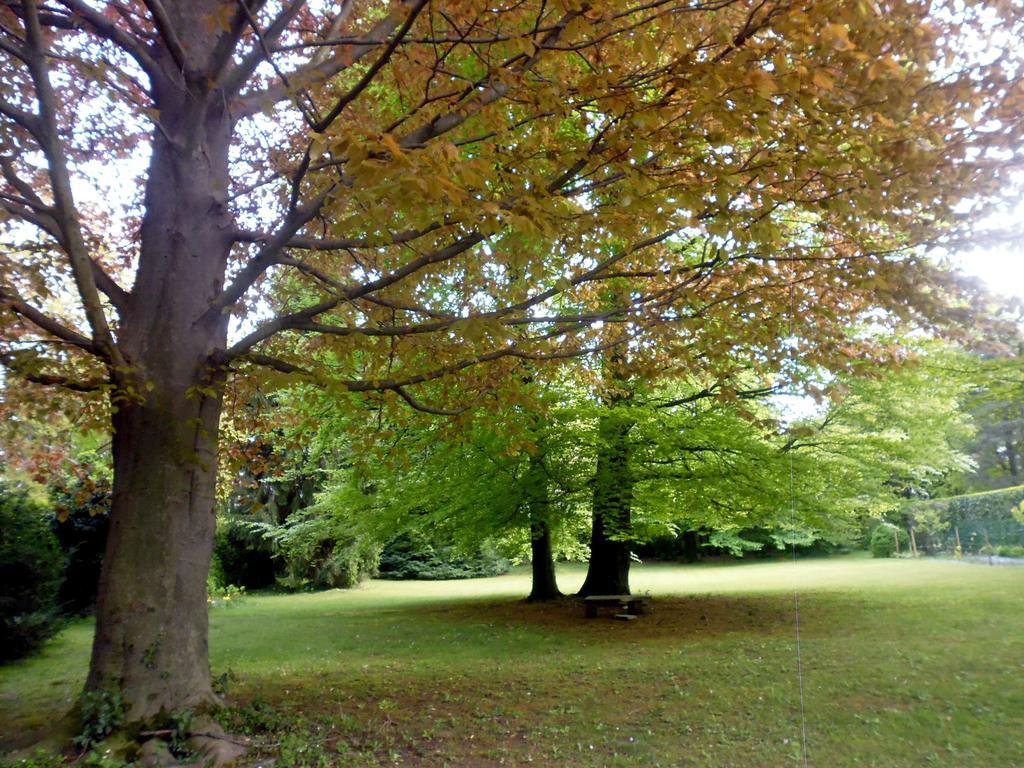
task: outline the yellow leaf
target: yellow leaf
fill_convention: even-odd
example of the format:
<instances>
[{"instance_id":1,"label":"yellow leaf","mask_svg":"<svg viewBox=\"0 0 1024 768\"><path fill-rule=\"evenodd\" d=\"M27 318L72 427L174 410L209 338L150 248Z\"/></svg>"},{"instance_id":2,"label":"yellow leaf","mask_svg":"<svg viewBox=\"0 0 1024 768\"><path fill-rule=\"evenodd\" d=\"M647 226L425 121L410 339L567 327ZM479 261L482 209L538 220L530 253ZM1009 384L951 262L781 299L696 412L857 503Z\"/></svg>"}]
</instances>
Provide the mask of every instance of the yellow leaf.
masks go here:
<instances>
[{"instance_id":1,"label":"yellow leaf","mask_svg":"<svg viewBox=\"0 0 1024 768\"><path fill-rule=\"evenodd\" d=\"M812 80L815 85L820 88L827 91L831 91L834 86L834 80L826 71L818 69L812 74Z\"/></svg>"},{"instance_id":2,"label":"yellow leaf","mask_svg":"<svg viewBox=\"0 0 1024 768\"><path fill-rule=\"evenodd\" d=\"M843 51L850 50L856 47L849 39L849 32L845 26L837 23L826 24L822 31L822 38L838 50Z\"/></svg>"},{"instance_id":3,"label":"yellow leaf","mask_svg":"<svg viewBox=\"0 0 1024 768\"><path fill-rule=\"evenodd\" d=\"M751 87L757 95L763 98L768 98L776 92L775 80L772 75L764 70L755 68L748 73L746 80L747 85Z\"/></svg>"},{"instance_id":4,"label":"yellow leaf","mask_svg":"<svg viewBox=\"0 0 1024 768\"><path fill-rule=\"evenodd\" d=\"M404 152L393 135L389 133L384 133L381 139L381 142L385 148L393 157L397 158L403 156Z\"/></svg>"},{"instance_id":5,"label":"yellow leaf","mask_svg":"<svg viewBox=\"0 0 1024 768\"><path fill-rule=\"evenodd\" d=\"M326 148L326 143L325 138L322 134L318 134L313 139L310 144L309 150L310 160L314 162L318 161L324 153Z\"/></svg>"}]
</instances>

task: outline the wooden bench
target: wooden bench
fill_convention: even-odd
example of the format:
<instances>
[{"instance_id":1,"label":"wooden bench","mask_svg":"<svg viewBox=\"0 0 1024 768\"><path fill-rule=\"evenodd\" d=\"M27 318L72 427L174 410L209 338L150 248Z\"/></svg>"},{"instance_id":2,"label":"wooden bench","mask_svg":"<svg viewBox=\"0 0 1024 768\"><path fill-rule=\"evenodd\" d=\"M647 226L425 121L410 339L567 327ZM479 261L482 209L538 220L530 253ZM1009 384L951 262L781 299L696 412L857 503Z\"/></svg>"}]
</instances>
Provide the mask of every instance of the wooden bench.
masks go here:
<instances>
[{"instance_id":1,"label":"wooden bench","mask_svg":"<svg viewBox=\"0 0 1024 768\"><path fill-rule=\"evenodd\" d=\"M589 618L597 618L599 607L612 607L625 609L625 616L634 617L642 613L646 598L641 596L631 595L592 595L584 598L585 616Z\"/></svg>"}]
</instances>

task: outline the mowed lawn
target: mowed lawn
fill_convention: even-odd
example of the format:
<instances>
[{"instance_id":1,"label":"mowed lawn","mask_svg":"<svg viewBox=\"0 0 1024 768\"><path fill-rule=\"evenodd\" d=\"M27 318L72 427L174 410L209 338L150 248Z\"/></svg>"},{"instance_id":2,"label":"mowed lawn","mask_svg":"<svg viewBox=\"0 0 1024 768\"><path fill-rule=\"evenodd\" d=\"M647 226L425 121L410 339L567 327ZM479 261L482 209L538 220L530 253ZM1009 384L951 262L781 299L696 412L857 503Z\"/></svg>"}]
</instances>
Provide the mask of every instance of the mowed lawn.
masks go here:
<instances>
[{"instance_id":1,"label":"mowed lawn","mask_svg":"<svg viewBox=\"0 0 1024 768\"><path fill-rule=\"evenodd\" d=\"M303 595L254 596L211 612L212 670L226 682L229 706L219 715L232 732L249 734L257 756L277 756L277 766L382 765L445 766L776 766L800 764L801 721L795 640L794 590L799 590L808 756L812 766L1024 766L1024 569L930 561L884 561L848 557L804 561L692 566L645 565L634 568L633 587L654 597L651 613L633 622L616 621L610 614L587 621L579 604L527 605L528 573L459 582L372 582L358 589ZM0 669L0 747L20 746L37 729L66 710L83 682L92 627L83 621L64 631L40 656ZM559 572L562 589L570 592L582 582L583 569L569 566Z\"/></svg>"}]
</instances>

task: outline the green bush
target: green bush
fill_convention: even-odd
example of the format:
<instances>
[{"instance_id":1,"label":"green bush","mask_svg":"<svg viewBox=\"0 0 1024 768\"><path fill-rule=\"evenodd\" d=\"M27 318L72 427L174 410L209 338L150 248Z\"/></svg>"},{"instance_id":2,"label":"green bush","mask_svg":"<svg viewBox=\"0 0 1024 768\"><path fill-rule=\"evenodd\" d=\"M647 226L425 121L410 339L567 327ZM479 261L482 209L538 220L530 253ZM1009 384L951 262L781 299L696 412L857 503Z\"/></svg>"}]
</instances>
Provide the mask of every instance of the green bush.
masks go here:
<instances>
[{"instance_id":1,"label":"green bush","mask_svg":"<svg viewBox=\"0 0 1024 768\"><path fill-rule=\"evenodd\" d=\"M511 564L487 546L472 554L461 553L451 547L435 545L417 536L403 535L391 541L381 553L379 569L381 578L399 580L434 580L459 579L494 576L507 572Z\"/></svg>"},{"instance_id":2,"label":"green bush","mask_svg":"<svg viewBox=\"0 0 1024 768\"><path fill-rule=\"evenodd\" d=\"M356 538L336 539L324 536L302 542L303 546L296 546L299 542L293 539L282 551L286 572L277 582L283 587L291 590L345 588L354 587L366 579L377 575L380 550L376 545L365 539Z\"/></svg>"},{"instance_id":3,"label":"green bush","mask_svg":"<svg viewBox=\"0 0 1024 768\"><path fill-rule=\"evenodd\" d=\"M19 658L34 650L59 629L60 623L57 598L64 567L64 559L56 538L50 528L46 510L30 500L24 491L0 483L0 660Z\"/></svg>"},{"instance_id":4,"label":"green bush","mask_svg":"<svg viewBox=\"0 0 1024 768\"><path fill-rule=\"evenodd\" d=\"M245 597L245 588L232 585L223 585L216 583L211 577L208 581L207 602L209 607L213 608L233 605L237 605L243 601Z\"/></svg>"},{"instance_id":5,"label":"green bush","mask_svg":"<svg viewBox=\"0 0 1024 768\"><path fill-rule=\"evenodd\" d=\"M63 612L70 614L89 614L95 605L101 567L107 539L112 490L109 476L89 465L79 465L65 477L58 480L49 490L53 513L51 525L66 559L64 576L58 595L58 602Z\"/></svg>"},{"instance_id":6,"label":"green bush","mask_svg":"<svg viewBox=\"0 0 1024 768\"><path fill-rule=\"evenodd\" d=\"M122 695L117 691L98 690L83 692L79 700L80 733L73 738L74 745L82 749L88 749L102 741L119 727L123 722L125 713Z\"/></svg>"},{"instance_id":7,"label":"green bush","mask_svg":"<svg viewBox=\"0 0 1024 768\"><path fill-rule=\"evenodd\" d=\"M230 518L222 518L218 520L212 567L218 587L233 585L249 590L261 589L274 585L277 574L277 568L273 555L273 545L244 521Z\"/></svg>"},{"instance_id":8,"label":"green bush","mask_svg":"<svg viewBox=\"0 0 1024 768\"><path fill-rule=\"evenodd\" d=\"M1024 546L1016 545L1000 545L995 548L995 554L1005 557L1020 558L1024 558Z\"/></svg>"},{"instance_id":9,"label":"green bush","mask_svg":"<svg viewBox=\"0 0 1024 768\"><path fill-rule=\"evenodd\" d=\"M909 547L909 536L906 531L889 523L882 523L875 528L870 537L869 548L873 558L884 558L893 557L896 553L896 536L899 540L899 548L901 553L907 552Z\"/></svg>"}]
</instances>

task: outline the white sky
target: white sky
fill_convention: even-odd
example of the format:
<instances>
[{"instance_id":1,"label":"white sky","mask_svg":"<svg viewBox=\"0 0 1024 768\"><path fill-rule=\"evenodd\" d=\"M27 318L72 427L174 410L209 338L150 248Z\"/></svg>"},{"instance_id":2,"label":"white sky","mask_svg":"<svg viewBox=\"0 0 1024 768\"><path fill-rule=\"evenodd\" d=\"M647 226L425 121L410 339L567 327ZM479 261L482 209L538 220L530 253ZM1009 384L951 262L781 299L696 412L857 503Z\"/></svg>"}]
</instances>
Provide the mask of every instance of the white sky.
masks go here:
<instances>
[{"instance_id":1,"label":"white sky","mask_svg":"<svg viewBox=\"0 0 1024 768\"><path fill-rule=\"evenodd\" d=\"M1009 245L958 253L955 261L965 273L981 278L991 290L1004 295L1024 299L1024 243L1019 241Z\"/></svg>"},{"instance_id":2,"label":"white sky","mask_svg":"<svg viewBox=\"0 0 1024 768\"><path fill-rule=\"evenodd\" d=\"M1006 296L1024 299L1024 199L1021 199L1013 209L994 216L984 222L983 228L1001 230L1016 231L1016 236L997 242L982 244L973 249L961 250L952 256L952 262L967 274L981 278L992 291Z\"/></svg>"}]
</instances>

